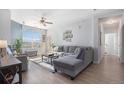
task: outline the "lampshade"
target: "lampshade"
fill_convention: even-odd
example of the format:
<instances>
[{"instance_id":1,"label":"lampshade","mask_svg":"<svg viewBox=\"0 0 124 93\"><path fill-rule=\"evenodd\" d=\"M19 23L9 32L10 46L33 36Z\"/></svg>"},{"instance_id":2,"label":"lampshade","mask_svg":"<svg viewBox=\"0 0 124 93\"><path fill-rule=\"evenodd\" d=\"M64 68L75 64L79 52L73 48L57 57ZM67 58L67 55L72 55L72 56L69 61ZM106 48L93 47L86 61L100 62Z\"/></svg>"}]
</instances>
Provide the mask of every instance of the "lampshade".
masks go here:
<instances>
[{"instance_id":1,"label":"lampshade","mask_svg":"<svg viewBox=\"0 0 124 93\"><path fill-rule=\"evenodd\" d=\"M7 46L7 41L5 40L0 40L0 48L6 48Z\"/></svg>"}]
</instances>

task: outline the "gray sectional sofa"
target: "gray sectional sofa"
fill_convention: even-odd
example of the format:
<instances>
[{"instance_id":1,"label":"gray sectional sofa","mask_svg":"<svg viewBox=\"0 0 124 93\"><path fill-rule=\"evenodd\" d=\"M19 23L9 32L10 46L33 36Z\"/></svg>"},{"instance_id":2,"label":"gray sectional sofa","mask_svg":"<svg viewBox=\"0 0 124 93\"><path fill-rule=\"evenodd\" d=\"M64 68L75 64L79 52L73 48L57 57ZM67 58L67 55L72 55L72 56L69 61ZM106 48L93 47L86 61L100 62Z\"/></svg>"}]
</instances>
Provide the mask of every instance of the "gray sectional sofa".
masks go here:
<instances>
[{"instance_id":1,"label":"gray sectional sofa","mask_svg":"<svg viewBox=\"0 0 124 93\"><path fill-rule=\"evenodd\" d=\"M55 72L60 71L63 73L64 73L71 76L71 79L73 79L83 70L91 63L93 62L93 49L90 47L73 46L59 46L58 48L58 52L61 52L61 54L59 58L53 60L53 64L54 66Z\"/></svg>"}]
</instances>

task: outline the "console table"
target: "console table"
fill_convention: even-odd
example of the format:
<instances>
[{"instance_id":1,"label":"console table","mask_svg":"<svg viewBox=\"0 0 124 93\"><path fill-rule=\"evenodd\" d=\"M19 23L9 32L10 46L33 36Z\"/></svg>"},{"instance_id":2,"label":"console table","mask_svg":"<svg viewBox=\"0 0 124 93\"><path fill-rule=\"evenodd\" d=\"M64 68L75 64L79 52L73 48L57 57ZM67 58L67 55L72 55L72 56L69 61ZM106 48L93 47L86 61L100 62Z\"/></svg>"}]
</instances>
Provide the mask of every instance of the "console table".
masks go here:
<instances>
[{"instance_id":1,"label":"console table","mask_svg":"<svg viewBox=\"0 0 124 93\"><path fill-rule=\"evenodd\" d=\"M22 84L22 63L17 59L11 56L6 56L2 58L1 57L0 64L0 70L9 68L14 66L18 66L19 70L19 81L15 83L19 83Z\"/></svg>"}]
</instances>

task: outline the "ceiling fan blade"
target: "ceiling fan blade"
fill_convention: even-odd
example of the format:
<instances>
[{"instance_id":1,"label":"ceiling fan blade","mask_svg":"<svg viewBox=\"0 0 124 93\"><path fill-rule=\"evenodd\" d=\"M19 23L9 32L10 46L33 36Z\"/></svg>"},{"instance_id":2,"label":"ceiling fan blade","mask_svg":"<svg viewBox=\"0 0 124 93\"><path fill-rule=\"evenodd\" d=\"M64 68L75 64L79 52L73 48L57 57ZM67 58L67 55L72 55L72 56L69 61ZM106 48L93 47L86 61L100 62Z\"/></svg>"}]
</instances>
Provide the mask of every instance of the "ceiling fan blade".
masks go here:
<instances>
[{"instance_id":1,"label":"ceiling fan blade","mask_svg":"<svg viewBox=\"0 0 124 93\"><path fill-rule=\"evenodd\" d=\"M51 22L44 22L48 24L54 24Z\"/></svg>"}]
</instances>

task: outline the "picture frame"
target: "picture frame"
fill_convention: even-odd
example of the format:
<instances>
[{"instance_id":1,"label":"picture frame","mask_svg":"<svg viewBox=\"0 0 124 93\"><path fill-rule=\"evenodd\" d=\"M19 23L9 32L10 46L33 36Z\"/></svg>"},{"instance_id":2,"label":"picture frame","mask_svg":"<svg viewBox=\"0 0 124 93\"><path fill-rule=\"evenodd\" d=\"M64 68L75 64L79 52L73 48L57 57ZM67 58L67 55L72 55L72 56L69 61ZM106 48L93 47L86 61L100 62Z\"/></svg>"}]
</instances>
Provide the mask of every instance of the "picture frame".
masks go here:
<instances>
[{"instance_id":1,"label":"picture frame","mask_svg":"<svg viewBox=\"0 0 124 93\"><path fill-rule=\"evenodd\" d=\"M71 42L73 37L72 30L68 30L64 32L63 35L63 40L68 41L66 42Z\"/></svg>"}]
</instances>

